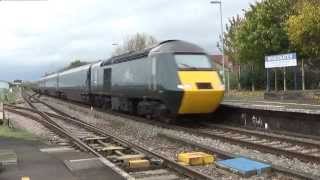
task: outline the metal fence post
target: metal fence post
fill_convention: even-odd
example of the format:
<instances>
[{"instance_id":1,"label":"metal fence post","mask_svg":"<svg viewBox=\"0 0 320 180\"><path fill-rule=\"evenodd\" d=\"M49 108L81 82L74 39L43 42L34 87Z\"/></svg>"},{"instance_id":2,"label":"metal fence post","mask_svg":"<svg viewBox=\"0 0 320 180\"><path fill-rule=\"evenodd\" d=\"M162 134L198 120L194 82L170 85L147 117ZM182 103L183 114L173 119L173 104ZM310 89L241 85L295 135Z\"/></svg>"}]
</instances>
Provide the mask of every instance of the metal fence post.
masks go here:
<instances>
[{"instance_id":1,"label":"metal fence post","mask_svg":"<svg viewBox=\"0 0 320 180\"><path fill-rule=\"evenodd\" d=\"M301 64L302 78L302 90L305 90L305 77L304 64L304 59L302 59Z\"/></svg>"},{"instance_id":2,"label":"metal fence post","mask_svg":"<svg viewBox=\"0 0 320 180\"><path fill-rule=\"evenodd\" d=\"M285 92L287 90L286 83L286 67L284 67L283 70L283 84L284 88L283 88Z\"/></svg>"},{"instance_id":3,"label":"metal fence post","mask_svg":"<svg viewBox=\"0 0 320 180\"><path fill-rule=\"evenodd\" d=\"M270 90L270 86L269 75L269 68L266 69L267 73L267 92L271 91Z\"/></svg>"},{"instance_id":4,"label":"metal fence post","mask_svg":"<svg viewBox=\"0 0 320 180\"><path fill-rule=\"evenodd\" d=\"M294 89L297 90L297 65L294 70Z\"/></svg>"}]
</instances>

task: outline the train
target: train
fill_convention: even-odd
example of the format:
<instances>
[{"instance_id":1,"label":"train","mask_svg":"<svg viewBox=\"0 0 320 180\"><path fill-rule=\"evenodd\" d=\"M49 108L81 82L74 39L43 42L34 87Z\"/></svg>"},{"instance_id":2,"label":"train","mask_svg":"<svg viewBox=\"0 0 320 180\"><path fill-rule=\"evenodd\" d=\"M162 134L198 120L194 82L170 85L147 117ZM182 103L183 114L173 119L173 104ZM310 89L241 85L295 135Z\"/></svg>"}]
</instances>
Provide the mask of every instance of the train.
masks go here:
<instances>
[{"instance_id":1,"label":"train","mask_svg":"<svg viewBox=\"0 0 320 180\"><path fill-rule=\"evenodd\" d=\"M195 44L180 40L167 40L140 51L129 52L90 64L85 65L43 77L36 82L36 88L39 93L91 105L97 107L155 118L170 117L168 118L176 119L182 116L192 115L209 114L214 112L218 107L224 96L224 87L219 74L210 58L204 49Z\"/></svg>"}]
</instances>

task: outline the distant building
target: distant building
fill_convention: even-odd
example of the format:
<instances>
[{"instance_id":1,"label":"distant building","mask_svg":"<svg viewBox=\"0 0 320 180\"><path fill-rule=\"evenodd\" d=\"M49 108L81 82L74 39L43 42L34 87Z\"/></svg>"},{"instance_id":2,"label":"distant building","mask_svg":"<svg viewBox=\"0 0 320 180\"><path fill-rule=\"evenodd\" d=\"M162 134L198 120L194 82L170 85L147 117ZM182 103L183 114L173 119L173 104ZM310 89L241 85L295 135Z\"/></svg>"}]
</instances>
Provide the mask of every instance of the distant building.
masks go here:
<instances>
[{"instance_id":1,"label":"distant building","mask_svg":"<svg viewBox=\"0 0 320 180\"><path fill-rule=\"evenodd\" d=\"M20 85L24 82L21 80L14 80L13 83L13 85Z\"/></svg>"},{"instance_id":2,"label":"distant building","mask_svg":"<svg viewBox=\"0 0 320 180\"><path fill-rule=\"evenodd\" d=\"M222 70L223 62L222 55L210 55L211 58L214 63L215 67L219 70ZM224 56L225 71L229 71L233 72L234 67L233 63L229 60L228 56Z\"/></svg>"},{"instance_id":3,"label":"distant building","mask_svg":"<svg viewBox=\"0 0 320 180\"><path fill-rule=\"evenodd\" d=\"M224 56L225 73L225 77L226 83L225 81L226 87L226 91L229 91L230 89L230 76L234 75L238 73L239 69L240 66L237 64L233 64L235 63L231 62L228 56ZM223 62L222 55L210 55L211 58L213 62L215 67L219 70L221 76L222 76Z\"/></svg>"}]
</instances>

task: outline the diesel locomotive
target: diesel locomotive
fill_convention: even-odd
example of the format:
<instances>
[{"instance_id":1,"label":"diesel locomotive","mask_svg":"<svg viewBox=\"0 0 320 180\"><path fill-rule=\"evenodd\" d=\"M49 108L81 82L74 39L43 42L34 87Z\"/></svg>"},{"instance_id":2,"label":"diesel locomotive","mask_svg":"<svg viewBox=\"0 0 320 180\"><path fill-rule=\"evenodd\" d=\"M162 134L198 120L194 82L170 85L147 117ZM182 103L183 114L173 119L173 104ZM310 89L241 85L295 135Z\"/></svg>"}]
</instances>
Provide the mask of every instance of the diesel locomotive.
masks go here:
<instances>
[{"instance_id":1,"label":"diesel locomotive","mask_svg":"<svg viewBox=\"0 0 320 180\"><path fill-rule=\"evenodd\" d=\"M177 40L167 40L156 45L138 52L130 52L101 61L95 63L82 66L41 78L38 82L38 90L40 93L89 104L100 107L144 116L155 117L164 117L162 116L177 118L182 115L207 114L214 112L219 105L223 98L224 92L224 86L221 81L220 77L209 57L203 49L196 45L188 42Z\"/></svg>"}]
</instances>

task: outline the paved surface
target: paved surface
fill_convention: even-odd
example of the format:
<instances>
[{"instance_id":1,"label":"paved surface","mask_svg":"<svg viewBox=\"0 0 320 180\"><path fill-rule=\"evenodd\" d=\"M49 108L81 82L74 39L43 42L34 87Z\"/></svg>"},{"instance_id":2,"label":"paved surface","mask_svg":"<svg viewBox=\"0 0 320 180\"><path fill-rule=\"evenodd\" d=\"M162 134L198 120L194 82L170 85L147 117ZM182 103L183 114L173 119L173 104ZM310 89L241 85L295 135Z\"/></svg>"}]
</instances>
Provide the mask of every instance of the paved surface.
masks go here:
<instances>
[{"instance_id":1,"label":"paved surface","mask_svg":"<svg viewBox=\"0 0 320 180\"><path fill-rule=\"evenodd\" d=\"M46 148L47 146L37 141L26 141L18 139L14 139L4 138L0 137L0 149L11 149L17 154L18 160L18 165L7 165L0 173L0 180L20 180L24 176L30 177L30 180L96 180L105 179L116 180L123 179L109 169L103 166L99 167L92 167L88 166L87 168L76 171L70 171L65 164L64 161L72 159L92 158L92 155L76 151L70 151L66 153L62 152L51 153L45 152L41 152L39 148Z\"/></svg>"},{"instance_id":2,"label":"paved surface","mask_svg":"<svg viewBox=\"0 0 320 180\"><path fill-rule=\"evenodd\" d=\"M291 112L295 112L309 114L319 114L320 116L320 105L311 104L307 104L290 102L271 101L265 100L238 100L232 99L234 100L228 99L226 99L220 104L235 107L245 108L252 109L271 110L272 111Z\"/></svg>"}]
</instances>

